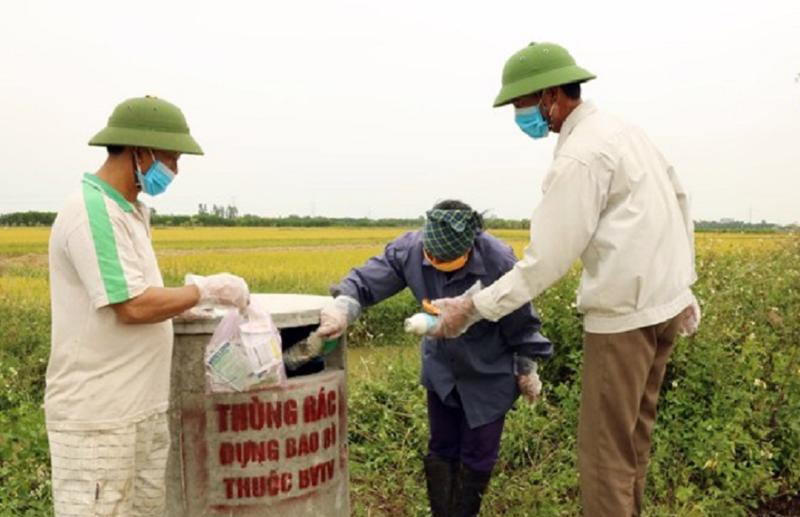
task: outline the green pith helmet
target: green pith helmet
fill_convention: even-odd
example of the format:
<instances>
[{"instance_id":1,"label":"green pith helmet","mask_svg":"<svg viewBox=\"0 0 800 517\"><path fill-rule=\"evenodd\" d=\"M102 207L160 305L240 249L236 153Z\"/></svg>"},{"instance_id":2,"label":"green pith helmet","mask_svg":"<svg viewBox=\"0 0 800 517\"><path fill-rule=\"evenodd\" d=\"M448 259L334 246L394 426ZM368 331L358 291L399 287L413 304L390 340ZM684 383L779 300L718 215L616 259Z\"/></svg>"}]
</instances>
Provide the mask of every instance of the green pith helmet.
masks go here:
<instances>
[{"instance_id":1,"label":"green pith helmet","mask_svg":"<svg viewBox=\"0 0 800 517\"><path fill-rule=\"evenodd\" d=\"M512 102L516 98L552 87L575 82L584 82L597 77L588 71L576 65L575 61L565 48L553 43L533 43L513 55L505 64L502 76L502 87L494 102L494 107L502 106Z\"/></svg>"},{"instance_id":2,"label":"green pith helmet","mask_svg":"<svg viewBox=\"0 0 800 517\"><path fill-rule=\"evenodd\" d=\"M178 107L164 100L150 96L136 98L131 98L119 104L110 116L106 127L98 133L89 141L89 145L102 146L115 145L140 147L178 152L188 154L202 155L203 151L197 142L192 137L184 115Z\"/></svg>"}]
</instances>

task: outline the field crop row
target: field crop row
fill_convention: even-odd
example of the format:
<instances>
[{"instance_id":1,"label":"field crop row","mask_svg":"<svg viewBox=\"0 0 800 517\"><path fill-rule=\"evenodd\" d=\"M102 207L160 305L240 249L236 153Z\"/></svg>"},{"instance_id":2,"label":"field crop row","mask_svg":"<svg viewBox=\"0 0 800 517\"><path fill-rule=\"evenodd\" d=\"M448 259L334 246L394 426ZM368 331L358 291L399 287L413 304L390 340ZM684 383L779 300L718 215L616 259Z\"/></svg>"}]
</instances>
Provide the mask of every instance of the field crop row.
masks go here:
<instances>
[{"instance_id":1,"label":"field crop row","mask_svg":"<svg viewBox=\"0 0 800 517\"><path fill-rule=\"evenodd\" d=\"M649 516L744 516L760 503L781 494L797 493L800 481L800 236L789 234L697 234L698 297L703 307L703 321L698 335L679 341L663 387L647 495ZM367 311L350 332L350 408L351 484L356 515L426 515L421 459L426 447L425 392L418 386L419 358L413 340L402 334L402 319L417 309L407 292ZM42 412L43 382L49 347L49 301L45 229L1 228L0 239L0 515L50 515L48 450ZM556 355L541 368L545 384L545 399L533 407L521 403L509 416L496 474L485 505L485 515L578 515L575 440L582 356L580 316L575 312L574 295L580 269L576 268L534 302L544 322L544 332L556 344ZM303 228L156 228L153 236L167 285L179 285L186 273L233 272L246 278L254 292L290 292L322 294L351 268L381 250L385 242L402 233L402 229ZM521 253L528 232L508 230L495 232Z\"/></svg>"}]
</instances>

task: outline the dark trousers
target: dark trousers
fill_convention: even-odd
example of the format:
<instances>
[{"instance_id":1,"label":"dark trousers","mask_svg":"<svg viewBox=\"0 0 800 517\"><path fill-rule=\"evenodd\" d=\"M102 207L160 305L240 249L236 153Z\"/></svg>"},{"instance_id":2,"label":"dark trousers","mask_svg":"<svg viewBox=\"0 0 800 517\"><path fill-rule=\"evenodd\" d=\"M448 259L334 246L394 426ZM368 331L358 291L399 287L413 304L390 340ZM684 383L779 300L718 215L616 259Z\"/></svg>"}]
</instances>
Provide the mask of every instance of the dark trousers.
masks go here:
<instances>
[{"instance_id":1,"label":"dark trousers","mask_svg":"<svg viewBox=\"0 0 800 517\"><path fill-rule=\"evenodd\" d=\"M498 457L500 442L504 424L504 416L493 422L473 429L469 429L463 409L445 405L434 392L429 390L427 394L428 413L430 434L429 441L428 455L451 461L459 461L467 467L475 471L486 473L490 473ZM459 400L456 391L454 396Z\"/></svg>"}]
</instances>

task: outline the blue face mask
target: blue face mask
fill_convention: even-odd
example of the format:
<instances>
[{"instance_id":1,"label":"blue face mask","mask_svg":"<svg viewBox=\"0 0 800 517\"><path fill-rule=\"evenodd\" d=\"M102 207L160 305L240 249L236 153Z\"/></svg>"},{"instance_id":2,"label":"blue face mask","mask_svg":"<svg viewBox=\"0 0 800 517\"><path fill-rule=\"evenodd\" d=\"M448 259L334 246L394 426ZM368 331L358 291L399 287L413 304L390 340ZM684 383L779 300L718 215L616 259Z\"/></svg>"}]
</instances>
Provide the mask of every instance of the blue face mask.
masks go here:
<instances>
[{"instance_id":1,"label":"blue face mask","mask_svg":"<svg viewBox=\"0 0 800 517\"><path fill-rule=\"evenodd\" d=\"M515 121L522 131L531 137L535 139L543 138L549 135L549 131L548 124L541 114L538 106L533 106L522 108L515 108Z\"/></svg>"},{"instance_id":2,"label":"blue face mask","mask_svg":"<svg viewBox=\"0 0 800 517\"><path fill-rule=\"evenodd\" d=\"M154 161L145 174L142 173L137 159L135 160L136 168L136 176L141 189L145 193L151 196L155 196L164 192L175 177L175 173L168 168L164 163L155 159L151 150L151 155Z\"/></svg>"}]
</instances>

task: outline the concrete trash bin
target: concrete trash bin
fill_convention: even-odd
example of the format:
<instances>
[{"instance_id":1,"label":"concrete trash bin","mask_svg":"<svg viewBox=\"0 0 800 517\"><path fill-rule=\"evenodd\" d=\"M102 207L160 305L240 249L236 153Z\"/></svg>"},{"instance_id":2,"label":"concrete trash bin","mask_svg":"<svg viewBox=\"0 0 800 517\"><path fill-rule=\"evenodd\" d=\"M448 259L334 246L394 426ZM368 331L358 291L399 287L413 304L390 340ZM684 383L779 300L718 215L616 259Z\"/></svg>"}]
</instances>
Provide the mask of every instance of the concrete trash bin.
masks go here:
<instances>
[{"instance_id":1,"label":"concrete trash bin","mask_svg":"<svg viewBox=\"0 0 800 517\"><path fill-rule=\"evenodd\" d=\"M288 386L237 393L207 393L204 366L205 348L219 321L186 321L176 318L169 414L170 420L171 446L167 469L167 514L171 517L238 516L348 516L350 512L348 481L346 369L344 337L336 349L320 361L316 372L288 378ZM271 313L274 322L281 332L284 348L308 335L319 323L319 310L332 299L325 296L282 294L256 294L251 297Z\"/></svg>"}]
</instances>

